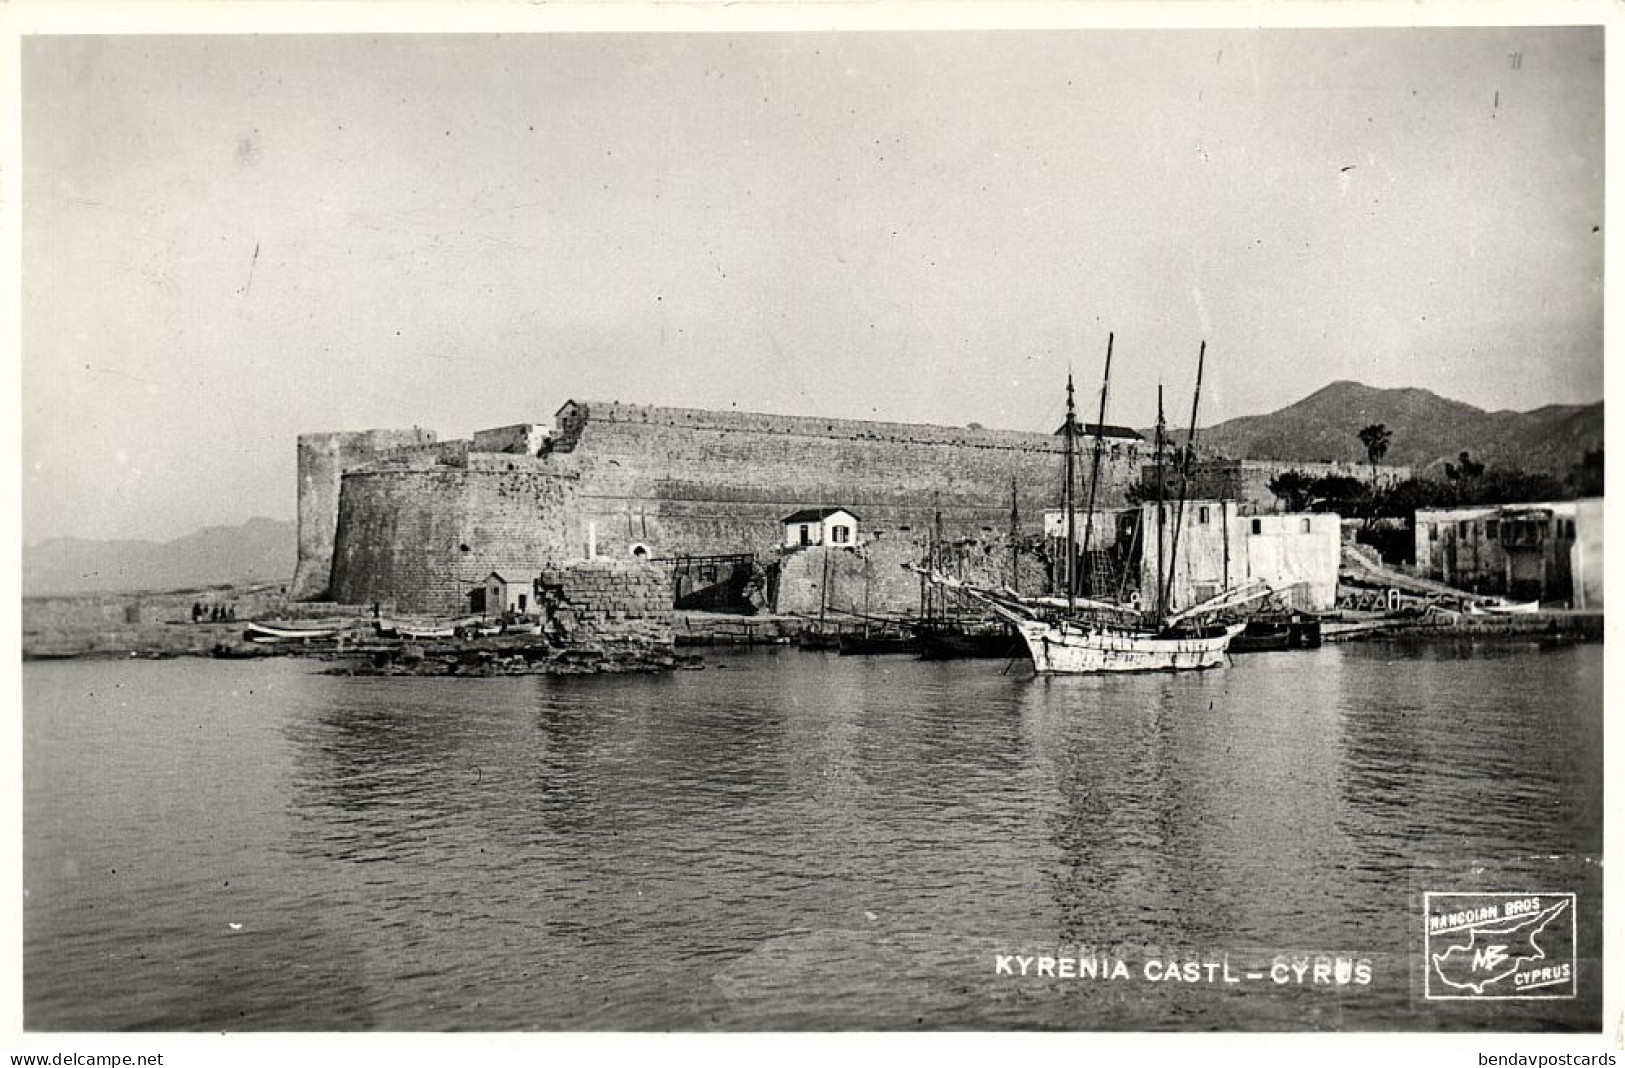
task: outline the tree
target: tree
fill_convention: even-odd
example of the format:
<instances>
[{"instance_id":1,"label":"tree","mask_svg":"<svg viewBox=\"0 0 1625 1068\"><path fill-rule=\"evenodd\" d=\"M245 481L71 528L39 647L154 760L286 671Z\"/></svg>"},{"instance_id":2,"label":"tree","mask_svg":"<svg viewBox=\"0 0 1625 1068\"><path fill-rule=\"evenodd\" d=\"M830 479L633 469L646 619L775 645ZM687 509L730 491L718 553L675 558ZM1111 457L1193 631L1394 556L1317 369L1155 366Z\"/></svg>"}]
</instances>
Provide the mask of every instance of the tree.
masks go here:
<instances>
[{"instance_id":1,"label":"tree","mask_svg":"<svg viewBox=\"0 0 1625 1068\"><path fill-rule=\"evenodd\" d=\"M1408 524L1414 521L1414 514L1417 509L1451 507L1461 503L1461 491L1457 484L1413 477L1395 484L1383 495L1378 511L1379 515L1406 519Z\"/></svg>"},{"instance_id":2,"label":"tree","mask_svg":"<svg viewBox=\"0 0 1625 1068\"><path fill-rule=\"evenodd\" d=\"M1318 512L1335 512L1341 516L1350 517L1368 509L1373 489L1359 479L1345 475L1327 475L1315 479L1310 487L1309 509Z\"/></svg>"},{"instance_id":3,"label":"tree","mask_svg":"<svg viewBox=\"0 0 1625 1068\"><path fill-rule=\"evenodd\" d=\"M1287 511L1292 512L1307 511L1312 497L1312 492L1315 480L1309 474L1296 470L1290 470L1280 473L1269 480L1268 488L1275 497L1283 502Z\"/></svg>"},{"instance_id":4,"label":"tree","mask_svg":"<svg viewBox=\"0 0 1625 1068\"><path fill-rule=\"evenodd\" d=\"M1365 448L1372 468L1372 483L1374 487L1377 480L1377 466L1388 450L1392 440L1392 434L1383 423L1367 425L1358 432L1358 436Z\"/></svg>"},{"instance_id":5,"label":"tree","mask_svg":"<svg viewBox=\"0 0 1625 1068\"><path fill-rule=\"evenodd\" d=\"M1583 455L1582 459L1572 466L1564 481L1576 497L1591 497L1602 496L1604 491L1604 449L1600 446L1595 449L1588 449Z\"/></svg>"},{"instance_id":6,"label":"tree","mask_svg":"<svg viewBox=\"0 0 1625 1068\"><path fill-rule=\"evenodd\" d=\"M1459 465L1446 462L1445 467L1446 476L1453 482L1473 483L1485 473L1485 464L1473 461L1467 451L1462 451L1458 457Z\"/></svg>"},{"instance_id":7,"label":"tree","mask_svg":"<svg viewBox=\"0 0 1625 1068\"><path fill-rule=\"evenodd\" d=\"M1564 496L1564 484L1549 474L1511 469L1492 469L1474 483L1471 493L1463 495L1463 504L1507 504L1544 501L1560 499Z\"/></svg>"}]
</instances>

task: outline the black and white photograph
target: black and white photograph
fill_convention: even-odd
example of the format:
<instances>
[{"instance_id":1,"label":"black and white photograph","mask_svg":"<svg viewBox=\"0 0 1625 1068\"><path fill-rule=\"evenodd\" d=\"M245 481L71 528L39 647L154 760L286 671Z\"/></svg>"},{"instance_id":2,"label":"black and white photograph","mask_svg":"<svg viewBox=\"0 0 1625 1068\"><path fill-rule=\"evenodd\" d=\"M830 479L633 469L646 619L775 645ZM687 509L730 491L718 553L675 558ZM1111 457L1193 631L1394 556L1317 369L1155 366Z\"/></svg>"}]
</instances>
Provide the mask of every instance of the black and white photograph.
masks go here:
<instances>
[{"instance_id":1,"label":"black and white photograph","mask_svg":"<svg viewBox=\"0 0 1625 1068\"><path fill-rule=\"evenodd\" d=\"M15 21L19 368L20 712L11 719L18 1002L8 1052L146 1065L179 1032L203 1064L274 1033L1036 1032L1315 1035L1469 1036L1468 1050L1620 1057L1604 998L1604 321L1606 9L1561 5L1502 21L1305 20L1180 23L1056 4L1008 26L990 8L926 5L917 19L797 5L523 21L229 22L198 6L196 20ZM349 1063L355 1048L315 1045L313 1063Z\"/></svg>"}]
</instances>

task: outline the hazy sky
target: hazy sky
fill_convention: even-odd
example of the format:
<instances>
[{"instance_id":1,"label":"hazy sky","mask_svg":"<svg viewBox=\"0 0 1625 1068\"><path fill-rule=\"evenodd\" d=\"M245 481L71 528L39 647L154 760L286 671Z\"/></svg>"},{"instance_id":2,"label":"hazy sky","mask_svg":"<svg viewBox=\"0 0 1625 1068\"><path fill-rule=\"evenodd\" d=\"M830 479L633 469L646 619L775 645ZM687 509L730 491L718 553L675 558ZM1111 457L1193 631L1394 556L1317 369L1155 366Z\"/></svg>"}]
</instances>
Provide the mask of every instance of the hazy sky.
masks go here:
<instances>
[{"instance_id":1,"label":"hazy sky","mask_svg":"<svg viewBox=\"0 0 1625 1068\"><path fill-rule=\"evenodd\" d=\"M207 524L295 514L295 437L300 431L424 425L453 438L480 427L544 421L569 397L1041 430L1056 425L1068 365L1092 405L1109 330L1116 330L1112 422L1149 423L1159 378L1185 413L1199 341L1210 346L1203 423L1275 409L1339 378L1424 388L1493 410L1602 398L1603 42L1601 29L1505 29L445 36L34 37L23 41L23 374L25 542L55 536L171 538Z\"/></svg>"}]
</instances>

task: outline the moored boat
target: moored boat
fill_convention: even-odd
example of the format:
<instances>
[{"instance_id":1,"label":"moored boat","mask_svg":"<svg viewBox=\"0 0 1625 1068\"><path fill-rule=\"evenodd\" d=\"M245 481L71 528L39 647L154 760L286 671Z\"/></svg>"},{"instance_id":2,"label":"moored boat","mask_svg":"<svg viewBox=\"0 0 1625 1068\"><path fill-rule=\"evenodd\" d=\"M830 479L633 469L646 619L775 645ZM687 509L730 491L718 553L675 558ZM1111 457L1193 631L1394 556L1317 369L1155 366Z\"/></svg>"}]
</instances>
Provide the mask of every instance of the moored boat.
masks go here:
<instances>
[{"instance_id":1,"label":"moored boat","mask_svg":"<svg viewBox=\"0 0 1625 1068\"><path fill-rule=\"evenodd\" d=\"M336 639L340 632L340 628L330 627L313 627L309 628L295 627L282 624L250 622L243 633L244 640L264 644L294 643Z\"/></svg>"},{"instance_id":2,"label":"moored boat","mask_svg":"<svg viewBox=\"0 0 1625 1068\"><path fill-rule=\"evenodd\" d=\"M1067 383L1066 421L1063 425L1065 468L1062 498L1065 521L1065 598L1025 598L1010 590L994 591L945 576L935 568L914 568L935 585L952 588L982 603L1013 625L1026 644L1037 674L1083 674L1113 672L1196 670L1224 665L1231 642L1246 628L1244 623L1202 623L1205 616L1234 611L1274 592L1262 584L1225 591L1182 612L1170 613L1163 553L1162 515L1164 422L1159 388L1157 439L1158 562L1153 605L1147 612L1135 604L1121 604L1078 595L1077 559L1079 542L1075 535L1074 460L1078 429L1071 376ZM1100 441L1097 437L1082 546L1090 547L1096 485L1099 480ZM1109 336L1101 397L1099 425L1105 426L1113 342ZM1189 481L1189 457L1193 455L1197 408L1193 401L1191 435L1184 451L1184 481ZM1205 347L1204 341L1197 369L1197 399L1200 394ZM1172 539L1177 559L1178 525ZM1186 494L1182 483L1180 505L1182 511Z\"/></svg>"},{"instance_id":3,"label":"moored boat","mask_svg":"<svg viewBox=\"0 0 1625 1068\"><path fill-rule=\"evenodd\" d=\"M858 655L914 655L922 651L919 639L913 634L897 632L867 632L842 633L838 638L838 651L841 656Z\"/></svg>"},{"instance_id":4,"label":"moored boat","mask_svg":"<svg viewBox=\"0 0 1625 1068\"><path fill-rule=\"evenodd\" d=\"M1494 615L1513 615L1534 614L1540 612L1540 601L1523 602L1519 603L1504 602L1482 604L1474 607L1483 612Z\"/></svg>"},{"instance_id":5,"label":"moored boat","mask_svg":"<svg viewBox=\"0 0 1625 1068\"><path fill-rule=\"evenodd\" d=\"M450 639L458 636L458 629L454 624L421 623L381 620L375 624L378 636L386 639L431 640Z\"/></svg>"},{"instance_id":6,"label":"moored boat","mask_svg":"<svg viewBox=\"0 0 1625 1068\"><path fill-rule=\"evenodd\" d=\"M1056 623L1031 620L1014 623L1026 643L1038 674L1074 674L1111 672L1196 670L1224 665L1229 643L1246 627L1243 623L1157 632L1064 620Z\"/></svg>"},{"instance_id":7,"label":"moored boat","mask_svg":"<svg viewBox=\"0 0 1625 1068\"><path fill-rule=\"evenodd\" d=\"M1318 619L1279 619L1255 618L1247 621L1243 632L1232 641L1229 651L1233 653L1276 651L1317 647L1322 643L1321 624Z\"/></svg>"},{"instance_id":8,"label":"moored boat","mask_svg":"<svg viewBox=\"0 0 1625 1068\"><path fill-rule=\"evenodd\" d=\"M921 659L934 660L987 658L994 659L1009 659L1026 655L1025 643L1007 624L973 627L945 624L934 626L922 626L917 629Z\"/></svg>"}]
</instances>

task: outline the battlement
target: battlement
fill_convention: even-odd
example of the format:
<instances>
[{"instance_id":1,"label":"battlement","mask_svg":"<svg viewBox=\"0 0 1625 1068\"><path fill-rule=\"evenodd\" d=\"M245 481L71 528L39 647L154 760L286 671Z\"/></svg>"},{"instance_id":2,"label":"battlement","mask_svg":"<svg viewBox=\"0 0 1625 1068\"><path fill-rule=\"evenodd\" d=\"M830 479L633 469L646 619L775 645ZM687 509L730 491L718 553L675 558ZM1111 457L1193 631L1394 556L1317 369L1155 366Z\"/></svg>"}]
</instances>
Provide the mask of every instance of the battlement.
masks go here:
<instances>
[{"instance_id":1,"label":"battlement","mask_svg":"<svg viewBox=\"0 0 1625 1068\"><path fill-rule=\"evenodd\" d=\"M642 405L613 402L571 400L557 412L552 447L555 451L568 451L579 444L583 431L591 424L647 425L800 438L827 439L896 444L940 445L1001 450L1042 451L1060 455L1065 447L1058 435L1040 432L797 416ZM1107 440L1138 451L1135 443L1107 436Z\"/></svg>"}]
</instances>

